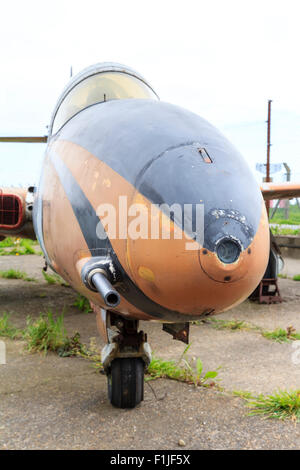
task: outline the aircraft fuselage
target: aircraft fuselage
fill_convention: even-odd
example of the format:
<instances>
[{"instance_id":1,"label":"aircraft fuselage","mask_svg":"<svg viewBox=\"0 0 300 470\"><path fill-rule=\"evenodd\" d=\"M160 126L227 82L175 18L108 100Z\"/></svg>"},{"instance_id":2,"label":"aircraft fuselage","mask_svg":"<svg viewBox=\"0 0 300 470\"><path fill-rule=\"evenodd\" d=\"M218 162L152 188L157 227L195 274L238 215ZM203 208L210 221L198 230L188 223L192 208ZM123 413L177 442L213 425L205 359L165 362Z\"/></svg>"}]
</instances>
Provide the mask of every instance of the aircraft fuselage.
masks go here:
<instances>
[{"instance_id":1,"label":"aircraft fuselage","mask_svg":"<svg viewBox=\"0 0 300 470\"><path fill-rule=\"evenodd\" d=\"M76 114L49 140L34 209L35 229L48 262L67 282L97 305L106 308L99 294L89 289L83 282L81 272L85 263L104 257L111 259L111 280L121 299L120 304L113 310L133 318L174 322L187 321L226 310L247 298L261 280L267 265L269 253L269 230L265 207L260 190L249 168L241 156L222 134L206 121L193 113L179 107L158 101L145 99L121 99L94 104ZM140 236L130 237L130 225L138 213L137 207L141 211L140 220L147 224L147 233L141 229ZM115 225L107 238L103 237L105 218L111 207L115 209ZM202 240L198 239L194 219L197 215L197 204L204 226ZM150 232L155 217L159 219L159 236ZM186 208L192 211L184 218Z\"/></svg>"}]
</instances>

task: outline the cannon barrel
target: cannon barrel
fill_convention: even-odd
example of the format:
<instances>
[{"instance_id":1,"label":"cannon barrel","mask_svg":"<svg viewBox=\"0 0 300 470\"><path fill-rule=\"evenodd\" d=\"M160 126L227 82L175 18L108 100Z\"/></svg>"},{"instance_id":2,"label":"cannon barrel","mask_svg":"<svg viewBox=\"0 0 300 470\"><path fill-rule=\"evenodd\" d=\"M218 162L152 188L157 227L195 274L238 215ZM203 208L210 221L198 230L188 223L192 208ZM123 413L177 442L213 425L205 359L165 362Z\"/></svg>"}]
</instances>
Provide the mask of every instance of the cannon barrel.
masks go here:
<instances>
[{"instance_id":1,"label":"cannon barrel","mask_svg":"<svg viewBox=\"0 0 300 470\"><path fill-rule=\"evenodd\" d=\"M117 291L113 288L111 284L104 274L100 273L101 272L97 272L91 276L91 282L95 288L99 293L103 299L107 307L117 307L120 302L120 296Z\"/></svg>"}]
</instances>

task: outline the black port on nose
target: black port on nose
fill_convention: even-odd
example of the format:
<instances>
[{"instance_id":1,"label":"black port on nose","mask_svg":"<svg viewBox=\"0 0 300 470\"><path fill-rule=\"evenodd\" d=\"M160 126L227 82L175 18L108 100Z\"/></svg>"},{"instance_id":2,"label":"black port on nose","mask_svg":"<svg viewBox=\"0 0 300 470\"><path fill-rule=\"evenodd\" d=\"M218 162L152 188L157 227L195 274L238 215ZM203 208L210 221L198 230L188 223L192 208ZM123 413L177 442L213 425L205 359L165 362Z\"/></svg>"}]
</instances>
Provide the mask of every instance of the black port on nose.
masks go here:
<instances>
[{"instance_id":1,"label":"black port on nose","mask_svg":"<svg viewBox=\"0 0 300 470\"><path fill-rule=\"evenodd\" d=\"M239 257L241 252L241 248L239 243L236 241L229 238L225 238L227 239L223 239L217 244L216 251L218 257L223 263L230 264L236 262Z\"/></svg>"}]
</instances>

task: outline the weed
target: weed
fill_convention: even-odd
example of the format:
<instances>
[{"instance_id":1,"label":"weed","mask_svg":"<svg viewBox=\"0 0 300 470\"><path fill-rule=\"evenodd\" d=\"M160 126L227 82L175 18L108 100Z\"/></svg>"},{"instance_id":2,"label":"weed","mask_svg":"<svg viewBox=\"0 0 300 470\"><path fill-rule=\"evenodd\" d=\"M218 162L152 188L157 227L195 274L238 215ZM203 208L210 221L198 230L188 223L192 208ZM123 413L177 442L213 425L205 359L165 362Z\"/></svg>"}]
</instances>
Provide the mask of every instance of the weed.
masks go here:
<instances>
[{"instance_id":1,"label":"weed","mask_svg":"<svg viewBox=\"0 0 300 470\"><path fill-rule=\"evenodd\" d=\"M234 390L232 393L233 395L241 398L246 399L254 398L252 393L247 391L239 390Z\"/></svg>"},{"instance_id":2,"label":"weed","mask_svg":"<svg viewBox=\"0 0 300 470\"><path fill-rule=\"evenodd\" d=\"M92 308L91 308L89 300L87 298L80 294L78 294L74 303L73 302L73 306L77 307L77 308L85 313L89 313L92 312Z\"/></svg>"},{"instance_id":3,"label":"weed","mask_svg":"<svg viewBox=\"0 0 300 470\"><path fill-rule=\"evenodd\" d=\"M300 281L300 274L293 276L293 280L296 281Z\"/></svg>"},{"instance_id":4,"label":"weed","mask_svg":"<svg viewBox=\"0 0 300 470\"><path fill-rule=\"evenodd\" d=\"M22 330L17 329L17 328L12 325L11 324L9 320L9 316L7 313L3 313L3 314L0 318L0 336L7 337L14 339L22 337Z\"/></svg>"},{"instance_id":5,"label":"weed","mask_svg":"<svg viewBox=\"0 0 300 470\"><path fill-rule=\"evenodd\" d=\"M165 361L161 359L153 357L151 362L148 367L147 371L150 376L150 379L163 378L167 377L173 379L177 380L186 381L187 377L187 371L178 366L175 361Z\"/></svg>"},{"instance_id":6,"label":"weed","mask_svg":"<svg viewBox=\"0 0 300 470\"><path fill-rule=\"evenodd\" d=\"M68 285L58 274L51 274L47 273L43 270L42 272L43 276L47 283L52 284L58 284L62 286L69 287L69 283Z\"/></svg>"},{"instance_id":7,"label":"weed","mask_svg":"<svg viewBox=\"0 0 300 470\"><path fill-rule=\"evenodd\" d=\"M26 328L22 330L15 327L10 323L8 314L4 313L0 318L0 336L4 336L13 339L17 339L17 338L25 340L27 349L31 352L44 352L45 354L49 351L57 352L60 356L65 357L80 355L86 357L93 355L94 351L89 351L80 341L80 335L77 331L71 338L67 336L64 324L64 319L63 314L55 320L51 312L46 313L48 314L42 315L36 320L33 320L28 316ZM98 360L99 356L96 359Z\"/></svg>"},{"instance_id":8,"label":"weed","mask_svg":"<svg viewBox=\"0 0 300 470\"><path fill-rule=\"evenodd\" d=\"M11 237L8 237L1 242L0 243L0 255L15 255L17 256L22 255L37 254L34 248L36 242L30 239L23 239Z\"/></svg>"},{"instance_id":9,"label":"weed","mask_svg":"<svg viewBox=\"0 0 300 470\"><path fill-rule=\"evenodd\" d=\"M248 330L254 327L252 327L243 321L239 320L227 320L211 318L206 321L209 323L215 328L218 329L229 329L234 331L235 330Z\"/></svg>"},{"instance_id":10,"label":"weed","mask_svg":"<svg viewBox=\"0 0 300 470\"><path fill-rule=\"evenodd\" d=\"M145 379L147 380L151 380L159 378L167 378L183 382L192 383L198 386L212 386L216 384L211 380L216 378L219 372L215 371L208 371L203 376L203 366L202 361L198 358L196 361L196 367L193 367L192 361L185 358L189 345L184 351L178 362L171 360L163 360L159 358L153 357L151 362L148 367L147 372L150 376Z\"/></svg>"},{"instance_id":11,"label":"weed","mask_svg":"<svg viewBox=\"0 0 300 470\"><path fill-rule=\"evenodd\" d=\"M66 336L64 342L64 344L57 349L59 356L63 357L67 357L80 355L84 357L88 356L90 354L89 353L86 347L81 343L80 338L80 334L77 332L70 338Z\"/></svg>"},{"instance_id":12,"label":"weed","mask_svg":"<svg viewBox=\"0 0 300 470\"><path fill-rule=\"evenodd\" d=\"M0 241L0 246L1 248L6 247L13 247L15 242L15 239L11 237L6 237L4 240Z\"/></svg>"},{"instance_id":13,"label":"weed","mask_svg":"<svg viewBox=\"0 0 300 470\"><path fill-rule=\"evenodd\" d=\"M278 328L272 331L262 331L262 335L266 338L278 342L282 343L283 342L287 342L291 340L300 340L300 334L296 332L295 328L291 326L290 326L285 329L285 330L281 328Z\"/></svg>"},{"instance_id":14,"label":"weed","mask_svg":"<svg viewBox=\"0 0 300 470\"><path fill-rule=\"evenodd\" d=\"M274 216L271 220L272 223L282 224L299 225L300 225L300 210L298 206L290 204L289 207L289 219L287 220L284 218L285 210L284 208L278 208Z\"/></svg>"},{"instance_id":15,"label":"weed","mask_svg":"<svg viewBox=\"0 0 300 470\"><path fill-rule=\"evenodd\" d=\"M34 249L30 240L25 239L21 241L23 242L21 246L23 246L24 249L22 250L23 254L36 254L36 253Z\"/></svg>"},{"instance_id":16,"label":"weed","mask_svg":"<svg viewBox=\"0 0 300 470\"><path fill-rule=\"evenodd\" d=\"M300 231L299 229L282 228L279 226L280 227L275 226L277 227L270 227L273 234L274 235L287 235L285 236L291 235L295 236L299 235Z\"/></svg>"},{"instance_id":17,"label":"weed","mask_svg":"<svg viewBox=\"0 0 300 470\"><path fill-rule=\"evenodd\" d=\"M261 327L251 324L245 323L244 321L236 320L227 320L211 318L204 322L211 324L214 328L221 329L229 329L233 331L238 330L250 330L259 332L261 335L270 340L273 340L280 343L289 341L294 340L300 340L300 333L297 332L293 326L288 326L286 329L278 328L272 331L263 330Z\"/></svg>"},{"instance_id":18,"label":"weed","mask_svg":"<svg viewBox=\"0 0 300 470\"><path fill-rule=\"evenodd\" d=\"M286 279L289 277L285 274L278 274L278 276L277 274L278 278Z\"/></svg>"},{"instance_id":19,"label":"weed","mask_svg":"<svg viewBox=\"0 0 300 470\"><path fill-rule=\"evenodd\" d=\"M0 276L1 278L12 279L21 279L29 282L36 281L36 279L30 277L24 272L18 270L10 269L6 271L0 271Z\"/></svg>"},{"instance_id":20,"label":"weed","mask_svg":"<svg viewBox=\"0 0 300 470\"><path fill-rule=\"evenodd\" d=\"M285 419L289 418L295 421L300 421L300 390L290 391L282 391L280 390L272 395L265 396L261 394L259 396L249 400L247 406L251 408L249 415L265 415L265 417L270 418Z\"/></svg>"},{"instance_id":21,"label":"weed","mask_svg":"<svg viewBox=\"0 0 300 470\"><path fill-rule=\"evenodd\" d=\"M297 332L293 326L288 326L286 329L278 328L272 331L263 330L261 327L255 325L249 324L239 320L227 320L211 318L204 322L211 324L214 328L221 329L229 329L233 331L238 330L250 330L259 332L261 335L270 340L273 340L281 343L283 342L287 342L291 340L300 340L300 333Z\"/></svg>"},{"instance_id":22,"label":"weed","mask_svg":"<svg viewBox=\"0 0 300 470\"><path fill-rule=\"evenodd\" d=\"M32 320L29 316L27 319L27 325L23 335L27 343L27 349L32 352L38 351L42 351L46 354L49 351L56 351L64 347L67 339L66 331L64 325L63 314L55 320L51 312L49 312L45 315L41 315L37 320Z\"/></svg>"}]
</instances>

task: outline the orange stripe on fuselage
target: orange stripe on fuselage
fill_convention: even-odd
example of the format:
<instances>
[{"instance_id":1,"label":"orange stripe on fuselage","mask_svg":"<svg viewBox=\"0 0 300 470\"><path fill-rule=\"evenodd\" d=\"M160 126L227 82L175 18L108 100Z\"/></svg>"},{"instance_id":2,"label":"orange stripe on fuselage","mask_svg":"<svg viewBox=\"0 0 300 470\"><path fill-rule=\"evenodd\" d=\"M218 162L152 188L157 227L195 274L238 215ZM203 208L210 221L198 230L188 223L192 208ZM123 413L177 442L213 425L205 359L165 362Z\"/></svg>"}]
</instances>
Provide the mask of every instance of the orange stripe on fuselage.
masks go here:
<instances>
[{"instance_id":1,"label":"orange stripe on fuselage","mask_svg":"<svg viewBox=\"0 0 300 470\"><path fill-rule=\"evenodd\" d=\"M44 165L45 176L43 194L43 227L44 241L47 253L53 267L72 287L94 303L105 309L105 305L101 301L99 294L91 291L85 287L81 279L76 265L81 258L87 258L91 257L90 252L70 203L66 195L63 187L53 165L46 155ZM150 316L140 311L133 306L125 299L121 296L121 301L117 311L129 317L132 313L136 317L143 320L151 319Z\"/></svg>"}]
</instances>

